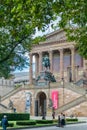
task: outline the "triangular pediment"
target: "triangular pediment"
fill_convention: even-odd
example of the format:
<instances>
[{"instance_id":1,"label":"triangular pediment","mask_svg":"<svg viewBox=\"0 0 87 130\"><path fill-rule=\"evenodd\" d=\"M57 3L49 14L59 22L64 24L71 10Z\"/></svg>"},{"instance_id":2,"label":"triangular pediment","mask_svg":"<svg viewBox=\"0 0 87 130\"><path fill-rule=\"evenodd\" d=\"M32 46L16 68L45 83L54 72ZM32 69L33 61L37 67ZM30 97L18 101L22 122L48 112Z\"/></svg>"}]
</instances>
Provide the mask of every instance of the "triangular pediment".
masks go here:
<instances>
[{"instance_id":1,"label":"triangular pediment","mask_svg":"<svg viewBox=\"0 0 87 130\"><path fill-rule=\"evenodd\" d=\"M46 36L46 41L55 41L66 40L67 38L66 39L66 35L64 31L65 30L57 30L47 35Z\"/></svg>"}]
</instances>

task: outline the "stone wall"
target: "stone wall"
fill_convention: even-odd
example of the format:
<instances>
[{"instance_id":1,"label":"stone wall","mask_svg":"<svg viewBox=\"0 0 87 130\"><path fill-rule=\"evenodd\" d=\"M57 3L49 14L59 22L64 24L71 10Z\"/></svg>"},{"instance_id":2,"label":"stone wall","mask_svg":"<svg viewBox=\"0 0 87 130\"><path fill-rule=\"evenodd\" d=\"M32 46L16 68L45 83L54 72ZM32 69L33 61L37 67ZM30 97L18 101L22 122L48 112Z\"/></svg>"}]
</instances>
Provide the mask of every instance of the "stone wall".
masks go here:
<instances>
[{"instance_id":1,"label":"stone wall","mask_svg":"<svg viewBox=\"0 0 87 130\"><path fill-rule=\"evenodd\" d=\"M26 90L22 90L18 92L12 96L3 101L2 100L2 104L5 104L3 105L8 106L9 100L11 100L12 101L15 108L16 108L17 112L25 112L26 94L28 92L32 94L32 96L30 112L31 115L34 115L34 107L35 99L39 92L44 92L47 96L49 92L49 89L26 89L28 90L24 89ZM81 95L74 92L70 90L66 89L64 91L64 100L63 97L63 89L61 88L51 88L50 93L54 90L58 91L59 93L59 98L58 96L59 102L59 106L60 108L63 104L63 99L64 101L65 104L72 101L81 96ZM66 111L65 112L66 115L69 116L72 114L78 116L87 116L86 107L87 109L87 102L84 102L78 105L73 108L70 109ZM52 111L50 108L50 113L48 108L47 107L47 115L49 115L49 117ZM48 96L47 99L48 101Z\"/></svg>"}]
</instances>

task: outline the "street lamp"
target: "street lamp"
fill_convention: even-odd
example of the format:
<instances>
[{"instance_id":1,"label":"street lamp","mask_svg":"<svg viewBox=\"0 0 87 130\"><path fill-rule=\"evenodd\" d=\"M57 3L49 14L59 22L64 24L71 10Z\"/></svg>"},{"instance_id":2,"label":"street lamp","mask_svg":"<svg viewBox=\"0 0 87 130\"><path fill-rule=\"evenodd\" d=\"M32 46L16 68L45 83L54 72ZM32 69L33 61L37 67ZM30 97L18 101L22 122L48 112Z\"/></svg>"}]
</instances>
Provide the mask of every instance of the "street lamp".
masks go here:
<instances>
[{"instance_id":1,"label":"street lamp","mask_svg":"<svg viewBox=\"0 0 87 130\"><path fill-rule=\"evenodd\" d=\"M65 104L64 99L64 78L62 78L62 82L60 83L62 83L63 91L63 106Z\"/></svg>"}]
</instances>

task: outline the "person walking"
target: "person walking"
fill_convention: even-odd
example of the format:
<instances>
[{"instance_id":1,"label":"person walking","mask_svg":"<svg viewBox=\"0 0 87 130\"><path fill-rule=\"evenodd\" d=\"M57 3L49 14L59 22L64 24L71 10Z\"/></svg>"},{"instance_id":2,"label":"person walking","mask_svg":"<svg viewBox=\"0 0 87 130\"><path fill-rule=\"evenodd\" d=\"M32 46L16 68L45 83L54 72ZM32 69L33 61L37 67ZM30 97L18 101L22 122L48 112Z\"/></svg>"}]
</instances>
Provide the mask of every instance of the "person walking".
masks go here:
<instances>
[{"instance_id":1,"label":"person walking","mask_svg":"<svg viewBox=\"0 0 87 130\"><path fill-rule=\"evenodd\" d=\"M8 125L8 122L7 117L8 116L4 115L1 121L1 125L3 129L3 130L7 130L6 129Z\"/></svg>"},{"instance_id":2,"label":"person walking","mask_svg":"<svg viewBox=\"0 0 87 130\"><path fill-rule=\"evenodd\" d=\"M58 127L60 127L61 126L60 115L58 115Z\"/></svg>"},{"instance_id":3,"label":"person walking","mask_svg":"<svg viewBox=\"0 0 87 130\"><path fill-rule=\"evenodd\" d=\"M55 119L55 112L53 112L52 115L53 119Z\"/></svg>"},{"instance_id":4,"label":"person walking","mask_svg":"<svg viewBox=\"0 0 87 130\"><path fill-rule=\"evenodd\" d=\"M61 125L61 127L64 127L65 125L65 114L61 113L60 121Z\"/></svg>"}]
</instances>

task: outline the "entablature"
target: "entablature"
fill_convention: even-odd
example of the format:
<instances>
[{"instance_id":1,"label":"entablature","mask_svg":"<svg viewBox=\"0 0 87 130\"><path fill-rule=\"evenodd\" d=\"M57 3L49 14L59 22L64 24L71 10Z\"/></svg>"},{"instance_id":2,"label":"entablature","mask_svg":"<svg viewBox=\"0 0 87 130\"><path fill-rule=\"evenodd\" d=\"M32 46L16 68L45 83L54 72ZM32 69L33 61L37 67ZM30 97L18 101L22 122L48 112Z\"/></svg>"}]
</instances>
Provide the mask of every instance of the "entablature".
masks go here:
<instances>
[{"instance_id":1,"label":"entablature","mask_svg":"<svg viewBox=\"0 0 87 130\"><path fill-rule=\"evenodd\" d=\"M31 53L35 53L48 51L52 51L57 50L70 48L70 50L73 46L74 48L75 43L73 42L65 42L60 44L56 43L47 45L49 44L46 45L45 43L45 47L43 44L43 46L39 46L39 45L32 48Z\"/></svg>"}]
</instances>

